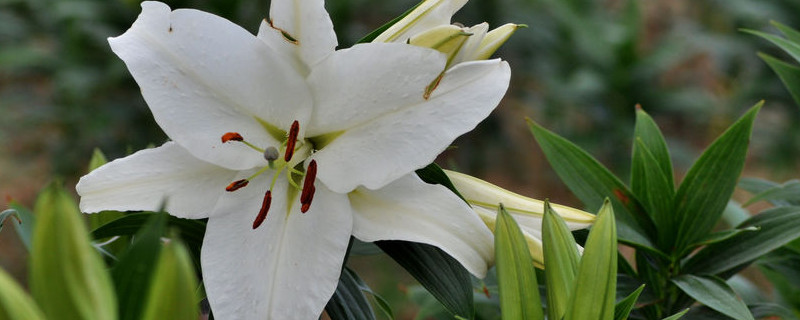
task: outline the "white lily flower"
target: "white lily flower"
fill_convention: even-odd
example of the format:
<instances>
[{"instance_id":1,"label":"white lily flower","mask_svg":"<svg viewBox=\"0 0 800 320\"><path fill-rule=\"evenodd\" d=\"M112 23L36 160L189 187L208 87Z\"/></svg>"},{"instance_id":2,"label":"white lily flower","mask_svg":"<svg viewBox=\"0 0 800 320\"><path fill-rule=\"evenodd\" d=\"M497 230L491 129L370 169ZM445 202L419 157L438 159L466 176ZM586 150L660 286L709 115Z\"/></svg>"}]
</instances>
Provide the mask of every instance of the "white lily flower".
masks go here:
<instances>
[{"instance_id":1,"label":"white lily flower","mask_svg":"<svg viewBox=\"0 0 800 320\"><path fill-rule=\"evenodd\" d=\"M544 213L544 202L517 194L477 178L461 173L448 170L444 170L448 177L459 192L466 200L489 228L493 231L500 202L517 222L526 239L531 255L535 264L540 267L544 267L544 262L542 246L542 221ZM550 203L551 207L562 217L571 231L589 227L595 221L595 215L566 206Z\"/></svg>"},{"instance_id":2,"label":"white lily flower","mask_svg":"<svg viewBox=\"0 0 800 320\"><path fill-rule=\"evenodd\" d=\"M450 20L455 13L466 4L467 0L425 0L415 8L407 15L376 37L372 42L392 42L409 43L415 45L434 48L443 52L448 55L448 67L462 62L488 59L518 28L526 26L508 23L489 32L489 26L486 22L470 27L452 25ZM447 44L441 47L437 46L443 44Z\"/></svg>"},{"instance_id":3,"label":"white lily flower","mask_svg":"<svg viewBox=\"0 0 800 320\"><path fill-rule=\"evenodd\" d=\"M507 63L499 60L468 62L448 70L427 99L423 97L427 85L445 69L446 57L438 51L404 44L363 44L335 52L336 38L322 0L272 0L269 21L263 22L257 37L221 17L195 10L174 10L160 2L143 2L141 15L125 34L109 40L113 51L127 64L156 120L172 141L105 164L82 178L77 186L83 211L120 210L157 210L166 200L166 211L173 215L192 219L208 218L201 260L206 292L217 319L317 319L336 287L350 235L363 241L404 240L430 244L441 248L478 276L483 276L493 253L491 233L466 204L442 186L423 183L413 171L428 164L458 136L472 129L494 109L507 89L510 73Z\"/></svg>"}]
</instances>

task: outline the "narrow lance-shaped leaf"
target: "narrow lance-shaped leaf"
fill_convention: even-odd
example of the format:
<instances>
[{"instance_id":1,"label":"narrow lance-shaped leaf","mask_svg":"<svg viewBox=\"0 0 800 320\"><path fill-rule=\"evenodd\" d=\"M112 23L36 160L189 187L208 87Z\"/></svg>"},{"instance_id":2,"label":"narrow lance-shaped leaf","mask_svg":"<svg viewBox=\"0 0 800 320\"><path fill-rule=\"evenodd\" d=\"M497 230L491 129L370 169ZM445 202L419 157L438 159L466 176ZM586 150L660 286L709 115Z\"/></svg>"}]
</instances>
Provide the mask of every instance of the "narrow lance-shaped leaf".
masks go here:
<instances>
[{"instance_id":1,"label":"narrow lance-shaped leaf","mask_svg":"<svg viewBox=\"0 0 800 320\"><path fill-rule=\"evenodd\" d=\"M606 200L597 215L597 219L589 234L580 263L573 298L567 311L565 319L576 320L613 319L616 293L617 258L617 235L613 209L609 200Z\"/></svg>"},{"instance_id":2,"label":"narrow lance-shaped leaf","mask_svg":"<svg viewBox=\"0 0 800 320\"><path fill-rule=\"evenodd\" d=\"M689 309L687 308L677 313L663 319L661 320L675 320L679 319L689 311Z\"/></svg>"},{"instance_id":3,"label":"narrow lance-shaped leaf","mask_svg":"<svg viewBox=\"0 0 800 320\"><path fill-rule=\"evenodd\" d=\"M779 207L767 210L747 220L738 226L737 229L743 229L755 227L760 229L756 231L738 233L728 239L706 246L685 262L682 271L698 274L719 274L756 259L790 242L799 236L797 232L800 228L800 207Z\"/></svg>"},{"instance_id":4,"label":"narrow lance-shaped leaf","mask_svg":"<svg viewBox=\"0 0 800 320\"><path fill-rule=\"evenodd\" d=\"M119 311L120 319L139 319L147 301L147 287L141 283L150 283L162 248L161 238L165 233L167 217L165 213L150 215L149 220L136 235L135 240L121 257L112 270L112 276L119 301Z\"/></svg>"},{"instance_id":5,"label":"narrow lance-shaped leaf","mask_svg":"<svg viewBox=\"0 0 800 320\"><path fill-rule=\"evenodd\" d=\"M800 43L800 32L789 27L783 24L776 21L770 21L770 23L782 32L788 40L796 43Z\"/></svg>"},{"instance_id":6,"label":"narrow lance-shaped leaf","mask_svg":"<svg viewBox=\"0 0 800 320\"><path fill-rule=\"evenodd\" d=\"M0 320L12 320L16 319L37 320L41 320L45 319L42 312L28 294L0 267Z\"/></svg>"},{"instance_id":7,"label":"narrow lance-shaped leaf","mask_svg":"<svg viewBox=\"0 0 800 320\"><path fill-rule=\"evenodd\" d=\"M535 320L544 319L543 311L541 307L538 285L536 280L535 269L523 234L516 222L501 204L499 208L495 229L495 254L499 293L500 305L503 319Z\"/></svg>"},{"instance_id":8,"label":"narrow lance-shaped leaf","mask_svg":"<svg viewBox=\"0 0 800 320\"><path fill-rule=\"evenodd\" d=\"M706 235L718 221L730 198L736 185L739 176L743 168L754 120L764 101L757 104L746 113L705 150L689 171L678 189L674 202L674 212L677 228L674 248L678 253L685 247L695 242Z\"/></svg>"},{"instance_id":9,"label":"narrow lance-shaped leaf","mask_svg":"<svg viewBox=\"0 0 800 320\"><path fill-rule=\"evenodd\" d=\"M667 179L670 188L674 190L674 186L672 165L668 148L665 140L660 130L654 120L642 109L640 105L636 105L636 121L634 131L634 138L641 141L643 146L651 153L655 162L650 164L654 170L660 170ZM633 183L631 188L636 189Z\"/></svg>"},{"instance_id":10,"label":"narrow lance-shaped leaf","mask_svg":"<svg viewBox=\"0 0 800 320\"><path fill-rule=\"evenodd\" d=\"M654 234L655 227L631 191L623 183L596 160L577 146L565 139L547 130L528 119L530 129L552 167L567 186L586 206L589 211L595 211L600 208L605 198L611 198L618 216L620 239L630 244L654 250L655 245L648 235Z\"/></svg>"},{"instance_id":11,"label":"narrow lance-shaped leaf","mask_svg":"<svg viewBox=\"0 0 800 320\"><path fill-rule=\"evenodd\" d=\"M698 276L686 274L670 280L684 292L696 300L712 309L738 320L752 320L754 319L744 302L738 299L733 291L725 282L718 278L711 276Z\"/></svg>"},{"instance_id":12,"label":"narrow lance-shaped leaf","mask_svg":"<svg viewBox=\"0 0 800 320\"><path fill-rule=\"evenodd\" d=\"M777 202L795 205L800 205L800 181L796 180L788 181L782 185L777 186L764 191L757 194L752 198L742 205L745 207L760 201L769 201L773 203Z\"/></svg>"},{"instance_id":13,"label":"narrow lance-shaped leaf","mask_svg":"<svg viewBox=\"0 0 800 320\"><path fill-rule=\"evenodd\" d=\"M376 245L399 264L435 297L442 303L448 311L455 315L471 319L474 312L474 304L472 296L471 279L469 273L460 263L437 247L425 244L402 241L375 241Z\"/></svg>"},{"instance_id":14,"label":"narrow lance-shaped leaf","mask_svg":"<svg viewBox=\"0 0 800 320\"><path fill-rule=\"evenodd\" d=\"M198 319L199 313L199 307L197 293L198 284L189 254L185 246L174 236L171 241L165 243L152 276L149 292L146 297L147 301L141 319L148 320L171 319Z\"/></svg>"},{"instance_id":15,"label":"narrow lance-shaped leaf","mask_svg":"<svg viewBox=\"0 0 800 320\"><path fill-rule=\"evenodd\" d=\"M645 285L641 285L639 288L624 298L615 306L614 319L617 320L623 320L627 319L637 300L639 296L644 289Z\"/></svg>"},{"instance_id":16,"label":"narrow lance-shaped leaf","mask_svg":"<svg viewBox=\"0 0 800 320\"><path fill-rule=\"evenodd\" d=\"M348 268L344 267L340 276L338 285L333 295L325 308L326 312L332 320L359 320L363 319L368 320L375 319L375 315L369 302L360 287L360 280L356 274Z\"/></svg>"},{"instance_id":17,"label":"narrow lance-shaped leaf","mask_svg":"<svg viewBox=\"0 0 800 320\"><path fill-rule=\"evenodd\" d=\"M764 53L758 53L758 56L768 64L773 71L777 74L788 90L797 104L800 105L800 67L784 62Z\"/></svg>"},{"instance_id":18,"label":"narrow lance-shaped leaf","mask_svg":"<svg viewBox=\"0 0 800 320\"><path fill-rule=\"evenodd\" d=\"M580 257L575 240L565 222L551 207L549 201L546 200L542 226L542 237L544 258L546 265L545 272L547 295L547 311L549 319L562 319L567 310L569 301L573 293L575 279L577 275Z\"/></svg>"},{"instance_id":19,"label":"narrow lance-shaped leaf","mask_svg":"<svg viewBox=\"0 0 800 320\"><path fill-rule=\"evenodd\" d=\"M117 319L116 309L117 303L108 274L102 261L90 244L84 224L74 200L55 182L44 188L34 207L38 222L35 227L31 257L30 286L32 294L46 316L53 319Z\"/></svg>"}]
</instances>

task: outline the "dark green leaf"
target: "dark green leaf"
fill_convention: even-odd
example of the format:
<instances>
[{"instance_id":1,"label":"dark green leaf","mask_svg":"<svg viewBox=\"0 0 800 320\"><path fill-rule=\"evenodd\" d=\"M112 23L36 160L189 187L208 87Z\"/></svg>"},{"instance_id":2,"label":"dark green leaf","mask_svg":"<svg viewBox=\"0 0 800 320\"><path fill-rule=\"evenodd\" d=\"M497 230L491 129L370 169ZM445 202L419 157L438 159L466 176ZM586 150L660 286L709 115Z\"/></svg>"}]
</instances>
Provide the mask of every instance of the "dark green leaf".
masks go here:
<instances>
[{"instance_id":1,"label":"dark green leaf","mask_svg":"<svg viewBox=\"0 0 800 320\"><path fill-rule=\"evenodd\" d=\"M147 223L135 234L134 241L111 270L119 303L119 318L123 320L128 319L132 320L140 319L148 300L147 293L149 288L143 283L150 283L161 249L161 237L165 235L168 216L164 213L150 215Z\"/></svg>"},{"instance_id":2,"label":"dark green leaf","mask_svg":"<svg viewBox=\"0 0 800 320\"><path fill-rule=\"evenodd\" d=\"M543 311L540 304L540 298L534 265L525 238L514 219L501 204L498 213L495 228L495 256L501 311L504 319L535 320L544 319Z\"/></svg>"},{"instance_id":3,"label":"dark green leaf","mask_svg":"<svg viewBox=\"0 0 800 320\"><path fill-rule=\"evenodd\" d=\"M325 307L326 311L332 320L347 320L351 319L358 320L369 320L376 319L371 306L362 291L361 286L362 282L353 271L345 267L340 276L338 285L331 299Z\"/></svg>"},{"instance_id":4,"label":"dark green leaf","mask_svg":"<svg viewBox=\"0 0 800 320\"><path fill-rule=\"evenodd\" d=\"M547 130L528 119L530 129L552 167L567 186L584 204L589 212L596 212L601 206L606 198L611 198L618 221L619 235L621 240L632 245L655 251L653 242L648 235L653 235L655 228L652 221L646 213L633 194L623 183L596 160L577 146L565 139Z\"/></svg>"},{"instance_id":5,"label":"dark green leaf","mask_svg":"<svg viewBox=\"0 0 800 320\"><path fill-rule=\"evenodd\" d=\"M797 231L800 227L800 207L778 207L763 212L747 220L737 227L741 229L751 227L759 227L759 231L740 233L720 242L706 246L685 262L682 270L689 273L702 274L718 274L753 260L777 248L786 244L800 236Z\"/></svg>"},{"instance_id":6,"label":"dark green leaf","mask_svg":"<svg viewBox=\"0 0 800 320\"><path fill-rule=\"evenodd\" d=\"M797 31L787 26L776 21L770 21L770 23L782 32L788 40L796 43L800 43L800 32Z\"/></svg>"},{"instance_id":7,"label":"dark green leaf","mask_svg":"<svg viewBox=\"0 0 800 320\"><path fill-rule=\"evenodd\" d=\"M796 320L797 316L790 310L780 305L772 303L755 303L748 306L753 315L757 319L773 319L792 320Z\"/></svg>"},{"instance_id":8,"label":"dark green leaf","mask_svg":"<svg viewBox=\"0 0 800 320\"><path fill-rule=\"evenodd\" d=\"M740 229L731 229L713 233L708 235L701 239L696 243L689 246L679 256L683 257L687 255L696 248L701 246L708 245L720 242L731 238L735 236L738 236L742 233L755 232L761 229L758 227L747 227ZM746 236L745 234L740 236Z\"/></svg>"},{"instance_id":9,"label":"dark green leaf","mask_svg":"<svg viewBox=\"0 0 800 320\"><path fill-rule=\"evenodd\" d=\"M689 311L689 309L687 308L677 313L665 318L662 319L664 320L675 320L679 319Z\"/></svg>"},{"instance_id":10,"label":"dark green leaf","mask_svg":"<svg viewBox=\"0 0 800 320\"><path fill-rule=\"evenodd\" d=\"M613 208L608 198L597 214L597 219L590 231L580 263L573 298L567 311L565 318L574 320L613 319L616 294L617 262L617 234Z\"/></svg>"},{"instance_id":11,"label":"dark green leaf","mask_svg":"<svg viewBox=\"0 0 800 320\"><path fill-rule=\"evenodd\" d=\"M744 30L744 31L761 37L773 43L786 52L796 60L800 62L800 43L796 43L781 37L774 35L762 32L751 30Z\"/></svg>"},{"instance_id":12,"label":"dark green leaf","mask_svg":"<svg viewBox=\"0 0 800 320\"><path fill-rule=\"evenodd\" d=\"M460 198L466 202L462 195L460 194L446 174L436 163L432 163L427 166L421 169L416 170L416 174L425 182L431 184L439 184L444 186L454 193Z\"/></svg>"},{"instance_id":13,"label":"dark green leaf","mask_svg":"<svg viewBox=\"0 0 800 320\"><path fill-rule=\"evenodd\" d=\"M402 241L378 241L374 243L406 270L453 314L468 318L472 318L474 310L471 281L469 273L460 263L439 248L425 244Z\"/></svg>"},{"instance_id":14,"label":"dark green leaf","mask_svg":"<svg viewBox=\"0 0 800 320\"><path fill-rule=\"evenodd\" d=\"M676 235L674 249L678 252L706 235L718 221L730 198L736 185L739 176L743 168L754 120L764 101L757 104L752 108L715 141L711 145L700 157L691 168L680 186L675 197L674 204L675 229Z\"/></svg>"},{"instance_id":15,"label":"dark green leaf","mask_svg":"<svg viewBox=\"0 0 800 320\"><path fill-rule=\"evenodd\" d=\"M641 107L637 105L636 116L636 121L634 131L634 139L641 142L643 147L652 155L652 159L656 162L643 165L649 169L655 170L659 170L667 180L668 188L663 188L674 190L674 186L672 165L668 148L665 140L660 130L655 122ZM631 186L635 193L636 188L633 177ZM634 143L634 155L637 146Z\"/></svg>"},{"instance_id":16,"label":"dark green leaf","mask_svg":"<svg viewBox=\"0 0 800 320\"><path fill-rule=\"evenodd\" d=\"M633 292L617 303L615 307L614 318L616 320L623 320L627 319L637 300L639 296L644 289L645 285L641 285L638 289Z\"/></svg>"},{"instance_id":17,"label":"dark green leaf","mask_svg":"<svg viewBox=\"0 0 800 320\"><path fill-rule=\"evenodd\" d=\"M758 56L768 64L779 77L792 96L796 103L800 106L800 67L784 62L764 53L758 53Z\"/></svg>"},{"instance_id":18,"label":"dark green leaf","mask_svg":"<svg viewBox=\"0 0 800 320\"><path fill-rule=\"evenodd\" d=\"M717 277L707 276L683 275L670 280L685 293L708 307L735 319L754 320L753 316L743 302L737 298L732 289L723 281Z\"/></svg>"},{"instance_id":19,"label":"dark green leaf","mask_svg":"<svg viewBox=\"0 0 800 320\"><path fill-rule=\"evenodd\" d=\"M637 198L641 201L648 213L655 223L659 226L658 233L659 242L663 248L674 240L673 223L674 219L672 205L675 193L673 183L671 178L664 175L664 170L660 169L659 161L639 137L634 143L631 172L631 182L633 190Z\"/></svg>"},{"instance_id":20,"label":"dark green leaf","mask_svg":"<svg viewBox=\"0 0 800 320\"><path fill-rule=\"evenodd\" d=\"M773 202L777 201L784 202L794 205L800 205L800 181L796 180L791 180L779 186L774 187L759 193L742 205L744 206L748 206L759 201L766 201Z\"/></svg>"},{"instance_id":21,"label":"dark green leaf","mask_svg":"<svg viewBox=\"0 0 800 320\"><path fill-rule=\"evenodd\" d=\"M549 201L546 200L542 226L542 236L544 260L546 264L545 270L547 301L547 311L549 319L562 319L568 308L568 304L573 293L575 280L577 274L580 257L575 240L565 222L551 207Z\"/></svg>"}]
</instances>

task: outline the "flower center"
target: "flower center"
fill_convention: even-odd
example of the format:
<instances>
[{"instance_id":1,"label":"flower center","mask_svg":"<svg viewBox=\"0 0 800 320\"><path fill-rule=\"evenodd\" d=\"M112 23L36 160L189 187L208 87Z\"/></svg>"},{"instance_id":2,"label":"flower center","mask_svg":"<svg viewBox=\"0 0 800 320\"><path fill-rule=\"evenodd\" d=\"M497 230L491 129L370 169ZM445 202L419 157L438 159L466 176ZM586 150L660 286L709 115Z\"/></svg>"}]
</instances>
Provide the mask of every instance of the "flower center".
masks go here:
<instances>
[{"instance_id":1,"label":"flower center","mask_svg":"<svg viewBox=\"0 0 800 320\"><path fill-rule=\"evenodd\" d=\"M235 142L242 143L261 153L268 164L246 178L231 182L225 189L230 193L247 186L250 181L270 169L274 170L273 178L264 196L261 207L253 223L253 229L258 228L265 220L272 201L272 189L283 170L287 170L286 175L289 184L295 191L290 190L289 194L296 195L296 191L300 191L301 213L307 212L310 208L315 191L314 185L317 169L316 161L312 159L304 170L303 163L313 149L313 143L308 140L298 140L299 130L299 121L294 121L286 135L286 139L282 142L280 150L272 145L263 149L246 141L243 136L236 132L229 132L222 135L221 139L222 143ZM302 185L297 184L302 177ZM281 150L284 155L281 159Z\"/></svg>"}]
</instances>

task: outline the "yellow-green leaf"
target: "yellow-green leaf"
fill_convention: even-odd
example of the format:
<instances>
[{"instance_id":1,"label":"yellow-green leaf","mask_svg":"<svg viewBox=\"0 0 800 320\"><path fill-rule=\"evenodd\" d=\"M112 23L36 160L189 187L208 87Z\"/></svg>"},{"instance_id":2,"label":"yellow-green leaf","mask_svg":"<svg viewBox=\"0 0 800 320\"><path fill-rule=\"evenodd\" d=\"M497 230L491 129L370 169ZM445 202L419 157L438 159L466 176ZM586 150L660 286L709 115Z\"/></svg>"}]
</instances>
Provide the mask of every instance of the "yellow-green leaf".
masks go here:
<instances>
[{"instance_id":1,"label":"yellow-green leaf","mask_svg":"<svg viewBox=\"0 0 800 320\"><path fill-rule=\"evenodd\" d=\"M182 320L191 320L198 319L199 313L199 305L196 292L198 286L190 256L185 246L173 237L172 241L166 243L162 249L152 278L145 308L142 319L149 320L169 319Z\"/></svg>"},{"instance_id":2,"label":"yellow-green leaf","mask_svg":"<svg viewBox=\"0 0 800 320\"><path fill-rule=\"evenodd\" d=\"M0 267L0 320L12 320L19 319L34 320L45 319L43 314L28 294Z\"/></svg>"},{"instance_id":3,"label":"yellow-green leaf","mask_svg":"<svg viewBox=\"0 0 800 320\"><path fill-rule=\"evenodd\" d=\"M495 244L496 264L499 292L500 305L503 319L520 320L532 319L537 320L544 318L536 278L534 265L528 249L526 241L516 222L501 204L498 213L495 230Z\"/></svg>"}]
</instances>

